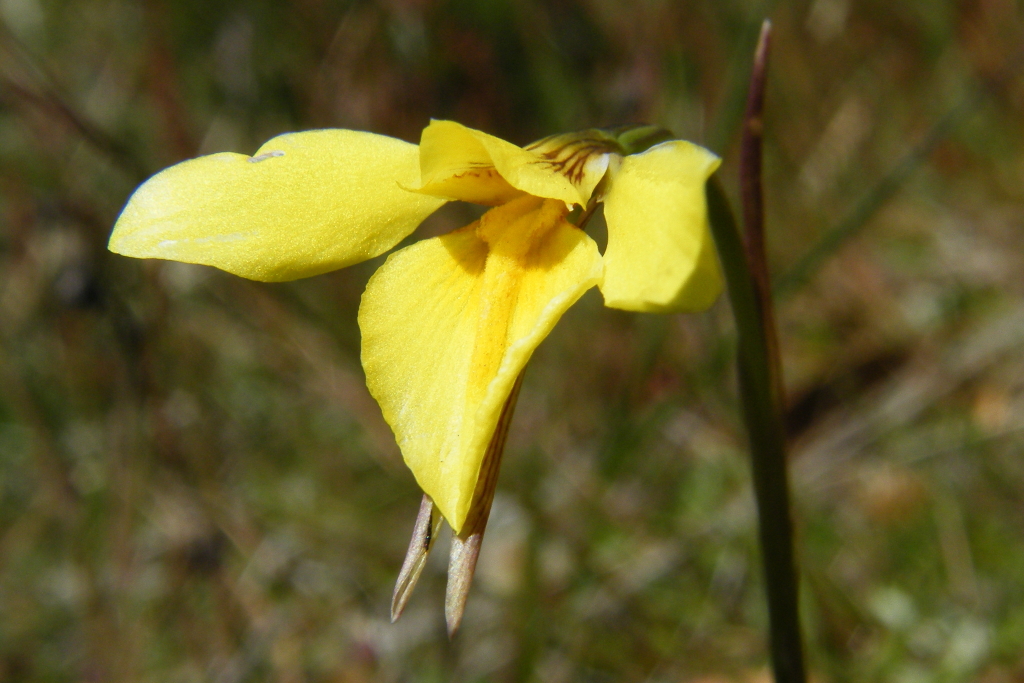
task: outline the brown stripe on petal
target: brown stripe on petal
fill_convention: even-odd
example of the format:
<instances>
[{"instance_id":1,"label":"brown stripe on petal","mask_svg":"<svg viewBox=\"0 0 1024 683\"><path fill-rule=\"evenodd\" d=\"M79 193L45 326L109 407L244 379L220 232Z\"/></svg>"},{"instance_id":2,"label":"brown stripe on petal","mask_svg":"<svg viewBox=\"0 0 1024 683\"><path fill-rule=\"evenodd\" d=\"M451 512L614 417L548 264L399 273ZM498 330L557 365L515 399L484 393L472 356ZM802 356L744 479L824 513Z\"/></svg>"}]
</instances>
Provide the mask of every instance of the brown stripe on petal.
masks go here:
<instances>
[{"instance_id":1,"label":"brown stripe on petal","mask_svg":"<svg viewBox=\"0 0 1024 683\"><path fill-rule=\"evenodd\" d=\"M615 139L597 128L573 133L551 136L527 145L525 149L535 153L542 158L538 163L544 164L568 178L575 185L581 185L585 177L587 163L592 159L610 153L621 154L623 150Z\"/></svg>"}]
</instances>

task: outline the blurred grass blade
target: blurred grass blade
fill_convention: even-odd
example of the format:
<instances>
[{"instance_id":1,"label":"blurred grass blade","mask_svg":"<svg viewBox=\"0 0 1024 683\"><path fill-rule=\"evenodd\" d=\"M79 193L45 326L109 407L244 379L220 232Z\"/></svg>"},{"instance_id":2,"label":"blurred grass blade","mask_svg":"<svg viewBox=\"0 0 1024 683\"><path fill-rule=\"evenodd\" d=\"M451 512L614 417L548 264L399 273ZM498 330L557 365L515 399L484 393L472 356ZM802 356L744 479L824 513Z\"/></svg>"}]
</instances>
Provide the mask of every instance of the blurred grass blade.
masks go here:
<instances>
[{"instance_id":1,"label":"blurred grass blade","mask_svg":"<svg viewBox=\"0 0 1024 683\"><path fill-rule=\"evenodd\" d=\"M22 74L31 81L31 87L20 84L9 74L0 72L0 95L7 91L11 98L37 110L73 131L85 141L110 160L125 173L139 183L152 173L129 147L97 126L60 93L56 79L42 66L40 61L23 45L0 17L0 63L4 63L3 54L8 55L11 62L21 65Z\"/></svg>"},{"instance_id":2,"label":"blurred grass blade","mask_svg":"<svg viewBox=\"0 0 1024 683\"><path fill-rule=\"evenodd\" d=\"M787 272L780 277L775 287L775 294L780 297L792 294L809 281L828 258L841 248L849 239L855 236L888 200L892 198L908 179L947 136L951 134L965 119L977 110L987 92L985 88L974 88L951 110L936 123L923 139L904 156L884 177L859 200L849 214L837 224L826 230L805 255Z\"/></svg>"},{"instance_id":3,"label":"blurred grass blade","mask_svg":"<svg viewBox=\"0 0 1024 683\"><path fill-rule=\"evenodd\" d=\"M776 683L802 683L806 680L798 608L796 571L793 554L793 533L790 509L780 370L774 342L775 334L763 241L763 209L760 170L761 140L761 118L771 24L765 21L757 48L743 129L740 173L746 230L744 239L740 236L729 203L716 175L708 184L708 208L713 233L721 256L737 331L739 390L749 442L769 611L772 666Z\"/></svg>"},{"instance_id":4,"label":"blurred grass blade","mask_svg":"<svg viewBox=\"0 0 1024 683\"><path fill-rule=\"evenodd\" d=\"M400 616L417 583L444 519L438 512L431 498L424 494L416 519L408 550L395 586L391 607L391 620L393 624Z\"/></svg>"}]
</instances>

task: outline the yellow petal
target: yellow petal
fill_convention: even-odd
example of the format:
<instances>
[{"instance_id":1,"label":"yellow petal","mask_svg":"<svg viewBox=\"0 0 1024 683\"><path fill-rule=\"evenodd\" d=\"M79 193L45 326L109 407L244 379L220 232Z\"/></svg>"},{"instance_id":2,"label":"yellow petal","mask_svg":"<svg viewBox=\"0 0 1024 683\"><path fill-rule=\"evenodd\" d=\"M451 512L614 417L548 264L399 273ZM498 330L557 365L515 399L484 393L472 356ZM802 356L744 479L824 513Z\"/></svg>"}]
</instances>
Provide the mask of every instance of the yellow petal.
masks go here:
<instances>
[{"instance_id":1,"label":"yellow petal","mask_svg":"<svg viewBox=\"0 0 1024 683\"><path fill-rule=\"evenodd\" d=\"M497 172L487 151L469 129L455 122L432 120L421 136L420 147L420 164L422 184L417 190L426 194L480 204L496 206L505 203L522 194L521 190L514 188Z\"/></svg>"},{"instance_id":2,"label":"yellow petal","mask_svg":"<svg viewBox=\"0 0 1024 683\"><path fill-rule=\"evenodd\" d=\"M485 450L516 377L532 353L566 309L601 278L601 259L594 241L564 220L565 204L527 196L488 212L476 223L448 235L423 241L392 254L369 282L360 307L359 322L363 337L362 360L369 388L394 432L404 457L424 492L430 496L457 533L466 519Z\"/></svg>"},{"instance_id":3,"label":"yellow petal","mask_svg":"<svg viewBox=\"0 0 1024 683\"><path fill-rule=\"evenodd\" d=\"M605 271L601 290L607 306L634 311L667 312L704 309L714 302L722 288L720 269L708 225L704 183L721 162L712 152L684 141L669 141L656 146L643 153L624 157L618 170L613 172L605 199L605 215L608 228L608 244L604 255Z\"/></svg>"},{"instance_id":4,"label":"yellow petal","mask_svg":"<svg viewBox=\"0 0 1024 683\"><path fill-rule=\"evenodd\" d=\"M525 149L501 139L451 121L432 121L421 136L421 170L424 184L420 190L448 198L487 204L501 204L514 197L513 190L562 201L569 205L578 204L586 205L608 167L610 155L617 147L613 139L597 131L588 131L543 139Z\"/></svg>"},{"instance_id":5,"label":"yellow petal","mask_svg":"<svg viewBox=\"0 0 1024 683\"><path fill-rule=\"evenodd\" d=\"M177 164L152 177L135 192L116 223L108 248L127 256L160 258L214 266L253 280L284 281L331 271L381 254L413 231L424 218L443 204L444 200L403 190L402 186L419 183L418 146L389 137L350 130L320 130L277 136L262 146L254 157L230 153L215 154Z\"/></svg>"}]
</instances>

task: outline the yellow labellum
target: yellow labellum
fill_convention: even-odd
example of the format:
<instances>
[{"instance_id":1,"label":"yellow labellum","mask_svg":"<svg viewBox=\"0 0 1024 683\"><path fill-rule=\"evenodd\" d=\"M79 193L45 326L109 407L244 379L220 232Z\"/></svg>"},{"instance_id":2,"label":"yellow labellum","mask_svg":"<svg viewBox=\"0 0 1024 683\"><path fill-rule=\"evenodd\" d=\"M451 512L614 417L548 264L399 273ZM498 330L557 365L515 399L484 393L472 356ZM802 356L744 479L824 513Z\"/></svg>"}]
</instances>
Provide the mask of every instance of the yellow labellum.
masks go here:
<instances>
[{"instance_id":1,"label":"yellow labellum","mask_svg":"<svg viewBox=\"0 0 1024 683\"><path fill-rule=\"evenodd\" d=\"M513 383L532 353L560 317L585 291L601 280L601 258L593 239L564 220L567 211L561 202L525 196L487 212L480 221L444 237L425 240L391 255L368 283L358 315L363 337L362 359L369 387L395 432L404 457L419 482L457 533L466 519L483 455Z\"/></svg>"}]
</instances>

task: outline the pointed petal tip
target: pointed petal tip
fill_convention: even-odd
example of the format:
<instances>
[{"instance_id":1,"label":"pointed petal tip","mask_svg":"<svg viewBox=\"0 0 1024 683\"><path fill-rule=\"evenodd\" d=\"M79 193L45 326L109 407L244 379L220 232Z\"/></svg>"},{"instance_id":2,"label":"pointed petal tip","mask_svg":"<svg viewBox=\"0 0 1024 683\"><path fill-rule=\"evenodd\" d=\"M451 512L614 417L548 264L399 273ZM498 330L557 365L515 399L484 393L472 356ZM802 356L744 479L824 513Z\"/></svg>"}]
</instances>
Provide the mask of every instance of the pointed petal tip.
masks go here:
<instances>
[{"instance_id":1,"label":"pointed petal tip","mask_svg":"<svg viewBox=\"0 0 1024 683\"><path fill-rule=\"evenodd\" d=\"M465 612L466 605L482 542L483 534L482 530L466 537L454 536L452 540L445 603L445 617L449 638L452 638L459 628Z\"/></svg>"},{"instance_id":2,"label":"pointed petal tip","mask_svg":"<svg viewBox=\"0 0 1024 683\"><path fill-rule=\"evenodd\" d=\"M453 640L458 631L461 621L461 613L453 622L446 613L446 630L449 641Z\"/></svg>"},{"instance_id":3,"label":"pointed petal tip","mask_svg":"<svg viewBox=\"0 0 1024 683\"><path fill-rule=\"evenodd\" d=\"M404 610L412 591L408 590L403 591L400 580L396 585L393 595L390 611L390 620L392 624L396 623Z\"/></svg>"},{"instance_id":4,"label":"pointed petal tip","mask_svg":"<svg viewBox=\"0 0 1024 683\"><path fill-rule=\"evenodd\" d=\"M442 517L436 513L436 508L431 498L424 494L417 516L407 553L395 585L391 606L391 622L394 623L401 615L420 577L430 551L440 529Z\"/></svg>"}]
</instances>

